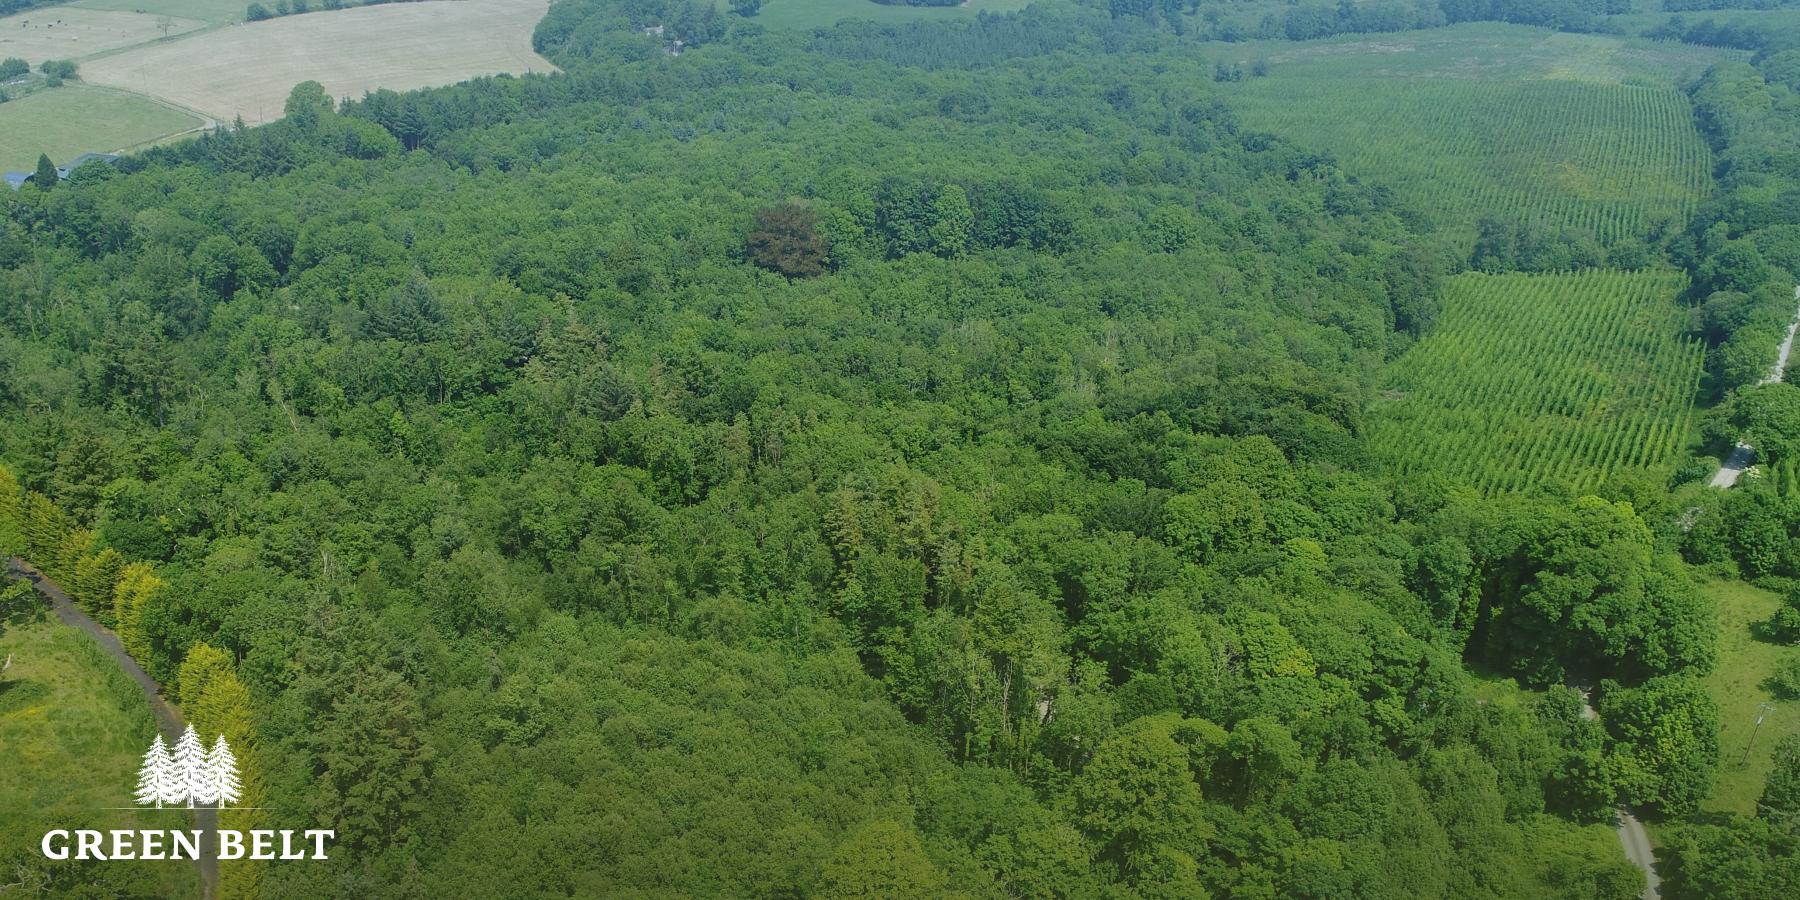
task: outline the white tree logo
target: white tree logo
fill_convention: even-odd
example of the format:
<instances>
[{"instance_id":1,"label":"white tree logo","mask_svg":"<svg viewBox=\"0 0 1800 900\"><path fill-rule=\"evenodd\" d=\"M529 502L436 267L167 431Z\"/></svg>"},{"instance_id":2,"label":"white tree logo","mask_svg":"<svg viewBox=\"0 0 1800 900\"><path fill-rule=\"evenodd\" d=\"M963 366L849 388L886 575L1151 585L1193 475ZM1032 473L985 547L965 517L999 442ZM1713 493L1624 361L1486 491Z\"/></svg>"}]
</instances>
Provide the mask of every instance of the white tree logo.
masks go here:
<instances>
[{"instance_id":1,"label":"white tree logo","mask_svg":"<svg viewBox=\"0 0 1800 900\"><path fill-rule=\"evenodd\" d=\"M160 809L164 802L179 803L185 799L185 790L162 736L157 734L140 768L138 786L135 801L140 804L153 804Z\"/></svg>"},{"instance_id":2,"label":"white tree logo","mask_svg":"<svg viewBox=\"0 0 1800 900\"><path fill-rule=\"evenodd\" d=\"M222 735L216 738L211 749L206 749L190 723L177 741L172 754L161 735L156 736L140 768L135 802L160 808L165 805L222 806L239 801L241 786L235 758Z\"/></svg>"}]
</instances>

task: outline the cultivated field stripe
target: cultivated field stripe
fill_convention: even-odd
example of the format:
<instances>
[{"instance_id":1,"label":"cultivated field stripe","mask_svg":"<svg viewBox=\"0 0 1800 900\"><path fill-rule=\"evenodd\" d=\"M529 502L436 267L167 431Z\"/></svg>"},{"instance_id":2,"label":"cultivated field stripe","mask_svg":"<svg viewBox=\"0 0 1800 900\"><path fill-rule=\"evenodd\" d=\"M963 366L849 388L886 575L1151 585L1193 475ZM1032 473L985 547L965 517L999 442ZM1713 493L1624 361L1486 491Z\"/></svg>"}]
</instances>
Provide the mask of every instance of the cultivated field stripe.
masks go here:
<instances>
[{"instance_id":1,"label":"cultivated field stripe","mask_svg":"<svg viewBox=\"0 0 1800 900\"><path fill-rule=\"evenodd\" d=\"M1567 274L1463 274L1447 280L1440 326L1393 364L1386 395L1375 404L1368 439L1376 456L1399 473L1444 472L1490 494L1556 484L1589 489L1617 476L1672 465L1691 426L1692 409L1705 349L1686 334L1686 314L1673 300L1685 286L1680 273L1590 270Z\"/></svg>"}]
</instances>

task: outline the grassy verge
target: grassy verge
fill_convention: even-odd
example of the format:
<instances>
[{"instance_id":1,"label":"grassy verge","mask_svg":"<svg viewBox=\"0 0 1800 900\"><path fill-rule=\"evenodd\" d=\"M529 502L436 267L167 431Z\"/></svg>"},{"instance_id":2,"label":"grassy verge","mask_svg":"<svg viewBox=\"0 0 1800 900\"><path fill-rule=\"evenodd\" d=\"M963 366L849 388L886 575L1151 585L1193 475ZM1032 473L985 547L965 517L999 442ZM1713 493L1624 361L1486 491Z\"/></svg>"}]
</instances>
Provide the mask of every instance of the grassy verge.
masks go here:
<instances>
[{"instance_id":1,"label":"grassy verge","mask_svg":"<svg viewBox=\"0 0 1800 900\"><path fill-rule=\"evenodd\" d=\"M177 897L198 896L198 881L192 863L173 861L52 862L42 857L38 843L48 828L191 828L184 812L120 809L131 806L138 760L155 733L154 719L138 688L109 662L86 636L41 613L26 621L9 624L0 636L0 661L11 655L14 663L0 679L0 745L6 761L0 768L0 870L28 895L139 896Z\"/></svg>"}]
</instances>

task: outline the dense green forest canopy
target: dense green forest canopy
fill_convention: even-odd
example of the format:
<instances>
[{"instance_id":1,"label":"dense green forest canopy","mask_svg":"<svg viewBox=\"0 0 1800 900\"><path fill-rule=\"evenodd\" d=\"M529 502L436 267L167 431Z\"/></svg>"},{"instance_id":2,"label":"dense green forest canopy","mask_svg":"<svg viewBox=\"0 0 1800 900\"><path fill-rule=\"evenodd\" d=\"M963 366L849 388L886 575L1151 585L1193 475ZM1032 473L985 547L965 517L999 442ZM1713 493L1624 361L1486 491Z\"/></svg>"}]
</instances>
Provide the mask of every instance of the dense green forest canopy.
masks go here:
<instances>
[{"instance_id":1,"label":"dense green forest canopy","mask_svg":"<svg viewBox=\"0 0 1800 900\"><path fill-rule=\"evenodd\" d=\"M1697 806L1716 760L1716 713L1695 679L1713 663L1711 614L1674 557L1657 485L1610 483L1598 495L1484 498L1444 477L1389 478L1370 462L1363 431L1382 368L1435 323L1439 278L1461 264L1415 212L1316 153L1238 125L1192 43L1147 17L1061 2L964 22L775 33L676 3L559 0L535 41L565 72L334 104L316 83L297 87L279 124L222 131L0 197L0 452L18 474L9 549L73 562L90 547L157 569L84 596L165 683L233 664L246 685L276 825L336 828L344 849L327 864L266 868L262 896L1635 897L1642 883L1601 823L1617 801L1672 818ZM1758 287L1709 230L1691 242L1709 288ZM700 47L674 56L642 28L682 22ZM1597 721L1568 683L1596 687Z\"/></svg>"}]
</instances>

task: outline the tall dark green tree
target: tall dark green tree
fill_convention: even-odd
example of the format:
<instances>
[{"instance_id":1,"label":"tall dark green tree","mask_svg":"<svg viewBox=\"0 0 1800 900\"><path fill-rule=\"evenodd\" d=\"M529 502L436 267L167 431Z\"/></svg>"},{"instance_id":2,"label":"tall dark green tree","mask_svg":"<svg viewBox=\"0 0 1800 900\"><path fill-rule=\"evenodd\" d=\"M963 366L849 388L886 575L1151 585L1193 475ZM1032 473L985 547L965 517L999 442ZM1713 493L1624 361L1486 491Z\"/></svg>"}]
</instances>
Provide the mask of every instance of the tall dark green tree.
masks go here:
<instances>
[{"instance_id":1,"label":"tall dark green tree","mask_svg":"<svg viewBox=\"0 0 1800 900\"><path fill-rule=\"evenodd\" d=\"M1800 839L1800 735L1789 734L1783 737L1776 743L1773 754L1773 767L1767 777L1763 791L1757 803L1758 816Z\"/></svg>"},{"instance_id":2,"label":"tall dark green tree","mask_svg":"<svg viewBox=\"0 0 1800 900\"><path fill-rule=\"evenodd\" d=\"M55 165L46 154L41 154L36 166L32 181L39 190L47 191L57 187L59 180L59 174Z\"/></svg>"},{"instance_id":3,"label":"tall dark green tree","mask_svg":"<svg viewBox=\"0 0 1800 900\"><path fill-rule=\"evenodd\" d=\"M829 242L821 231L818 213L799 203L784 203L758 209L753 215L754 223L746 241L751 260L760 267L794 278L815 277L825 272L830 250Z\"/></svg>"}]
</instances>

